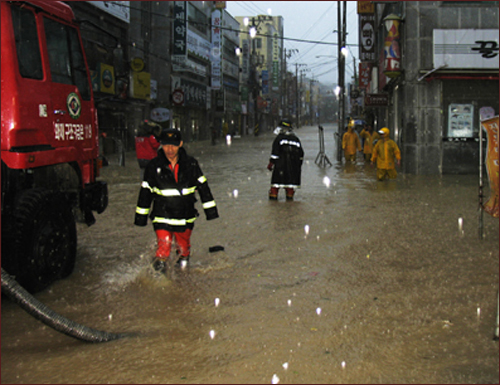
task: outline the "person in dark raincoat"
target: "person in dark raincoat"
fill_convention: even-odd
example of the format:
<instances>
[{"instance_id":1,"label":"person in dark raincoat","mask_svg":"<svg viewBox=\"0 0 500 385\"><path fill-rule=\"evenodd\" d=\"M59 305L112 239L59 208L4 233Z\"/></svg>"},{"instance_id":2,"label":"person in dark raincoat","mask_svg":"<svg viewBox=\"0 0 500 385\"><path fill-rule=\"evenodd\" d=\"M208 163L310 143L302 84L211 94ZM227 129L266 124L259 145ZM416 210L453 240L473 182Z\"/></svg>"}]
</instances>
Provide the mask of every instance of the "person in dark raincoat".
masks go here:
<instances>
[{"instance_id":1,"label":"person in dark raincoat","mask_svg":"<svg viewBox=\"0 0 500 385\"><path fill-rule=\"evenodd\" d=\"M294 133L292 129L292 123L286 119L281 121L280 125L275 129L274 133L278 135L273 142L271 154L267 169L272 171L271 184L271 188L269 191L269 200L277 200L280 187L286 190L286 200L293 200L295 190L301 186L301 169L303 161L304 153L300 140Z\"/></svg>"},{"instance_id":2,"label":"person in dark raincoat","mask_svg":"<svg viewBox=\"0 0 500 385\"><path fill-rule=\"evenodd\" d=\"M176 265L184 269L189 263L191 244L190 240L195 221L199 214L195 206L196 201L195 192L198 192L207 220L211 220L219 217L217 207L207 181L196 159L188 154L184 148L180 131L173 129L167 129L162 132L160 136L161 149L158 153L157 157L151 160L146 167L143 180L139 194L134 223L138 226L146 226L150 216L157 238L157 249L153 265L155 270L165 272L167 268L172 244L175 238L178 258Z\"/></svg>"}]
</instances>

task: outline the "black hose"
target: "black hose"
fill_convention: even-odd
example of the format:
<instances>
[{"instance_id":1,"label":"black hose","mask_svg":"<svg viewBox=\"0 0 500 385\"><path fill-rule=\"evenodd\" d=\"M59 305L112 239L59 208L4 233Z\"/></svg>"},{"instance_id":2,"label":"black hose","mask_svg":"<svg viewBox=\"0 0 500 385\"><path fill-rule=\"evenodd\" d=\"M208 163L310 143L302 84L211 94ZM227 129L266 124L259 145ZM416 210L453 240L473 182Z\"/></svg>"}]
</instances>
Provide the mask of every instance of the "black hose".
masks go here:
<instances>
[{"instance_id":1,"label":"black hose","mask_svg":"<svg viewBox=\"0 0 500 385\"><path fill-rule=\"evenodd\" d=\"M62 333L80 340L93 343L100 342L107 342L128 336L128 334L120 333L112 333L96 330L77 323L60 315L41 302L17 283L17 281L2 268L1 271L1 285L2 293L6 295L20 306L24 310L38 320L58 331Z\"/></svg>"}]
</instances>

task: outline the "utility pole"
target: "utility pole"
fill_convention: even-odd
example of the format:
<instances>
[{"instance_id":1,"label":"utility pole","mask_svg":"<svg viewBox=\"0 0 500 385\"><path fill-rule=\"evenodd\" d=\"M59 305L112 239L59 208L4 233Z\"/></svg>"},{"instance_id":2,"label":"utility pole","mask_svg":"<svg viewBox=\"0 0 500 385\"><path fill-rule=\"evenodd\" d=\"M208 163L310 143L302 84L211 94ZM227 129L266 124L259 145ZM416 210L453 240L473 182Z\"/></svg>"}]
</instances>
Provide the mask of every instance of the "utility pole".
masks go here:
<instances>
[{"instance_id":1,"label":"utility pole","mask_svg":"<svg viewBox=\"0 0 500 385\"><path fill-rule=\"evenodd\" d=\"M295 104L296 120L296 128L299 128L300 121L299 112L299 103L300 93L298 79L298 69L300 66L304 66L307 64L303 64L295 63L296 69L296 97Z\"/></svg>"},{"instance_id":2,"label":"utility pole","mask_svg":"<svg viewBox=\"0 0 500 385\"><path fill-rule=\"evenodd\" d=\"M283 110L284 117L289 118L289 106L288 85L288 80L287 63L287 59L291 57L293 53L299 53L298 49L291 49L287 52L286 48L284 48L284 77L285 75L283 88L284 90L284 112Z\"/></svg>"},{"instance_id":3,"label":"utility pole","mask_svg":"<svg viewBox=\"0 0 500 385\"><path fill-rule=\"evenodd\" d=\"M338 17L338 65L339 107L338 131L337 133L338 137L337 146L337 160L342 161L342 134L345 121L345 57L342 52L342 48L345 46L346 36L346 1L337 1ZM344 3L343 12L341 10L343 2ZM343 13L343 22L341 15Z\"/></svg>"}]
</instances>

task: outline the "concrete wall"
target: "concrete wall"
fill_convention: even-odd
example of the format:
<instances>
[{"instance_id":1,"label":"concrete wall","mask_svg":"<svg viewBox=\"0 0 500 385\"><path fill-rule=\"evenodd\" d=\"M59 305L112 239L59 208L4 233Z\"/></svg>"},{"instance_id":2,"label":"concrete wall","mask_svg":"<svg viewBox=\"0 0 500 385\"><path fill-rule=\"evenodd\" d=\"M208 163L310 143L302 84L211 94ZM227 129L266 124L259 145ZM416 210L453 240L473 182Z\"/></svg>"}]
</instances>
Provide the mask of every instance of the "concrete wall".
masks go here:
<instances>
[{"instance_id":1,"label":"concrete wall","mask_svg":"<svg viewBox=\"0 0 500 385\"><path fill-rule=\"evenodd\" d=\"M447 123L446 110L449 102L467 99L477 101L477 112L482 105L491 105L498 110L498 82L487 88L488 92L481 91L485 86L484 81L476 80L468 81L467 86L460 87L461 80L446 80L418 81L424 71L433 70L433 29L498 29L498 2L476 2L479 4L461 5L456 3L412 1L404 3L401 10L404 21L400 27L401 35L402 59L401 64L404 71L399 87L393 91L398 93L398 111L392 111L402 130L399 142L403 157L403 172L416 174L467 173L476 171L478 156L475 149L479 144L448 143L443 141L443 130ZM443 82L453 82L453 87Z\"/></svg>"}]
</instances>

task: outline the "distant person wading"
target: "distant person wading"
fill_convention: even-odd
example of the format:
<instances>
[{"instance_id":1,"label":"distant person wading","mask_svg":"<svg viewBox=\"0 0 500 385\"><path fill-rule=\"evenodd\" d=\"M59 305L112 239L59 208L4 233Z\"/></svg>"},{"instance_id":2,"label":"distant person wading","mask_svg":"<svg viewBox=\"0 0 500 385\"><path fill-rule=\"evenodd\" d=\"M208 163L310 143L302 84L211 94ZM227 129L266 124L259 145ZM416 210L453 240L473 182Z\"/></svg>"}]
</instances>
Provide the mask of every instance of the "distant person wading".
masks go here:
<instances>
[{"instance_id":1,"label":"distant person wading","mask_svg":"<svg viewBox=\"0 0 500 385\"><path fill-rule=\"evenodd\" d=\"M273 142L271 154L267 169L272 171L271 183L271 187L269 191L269 200L278 200L279 189L284 188L286 192L286 200L293 200L296 188L300 188L301 182L301 167L303 162L304 152L300 140L293 132L291 122L285 119L281 121L280 125L275 129L274 133L278 135Z\"/></svg>"}]
</instances>

